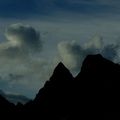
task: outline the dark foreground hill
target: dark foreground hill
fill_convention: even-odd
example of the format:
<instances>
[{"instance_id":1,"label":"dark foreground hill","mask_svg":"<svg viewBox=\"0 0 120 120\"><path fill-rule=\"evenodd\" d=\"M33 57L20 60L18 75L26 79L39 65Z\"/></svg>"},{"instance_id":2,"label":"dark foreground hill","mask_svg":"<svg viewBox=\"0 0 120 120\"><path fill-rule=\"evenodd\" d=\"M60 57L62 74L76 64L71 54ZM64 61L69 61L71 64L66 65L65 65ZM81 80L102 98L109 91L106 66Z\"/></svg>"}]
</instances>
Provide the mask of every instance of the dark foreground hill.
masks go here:
<instances>
[{"instance_id":1,"label":"dark foreground hill","mask_svg":"<svg viewBox=\"0 0 120 120\"><path fill-rule=\"evenodd\" d=\"M29 101L27 104L23 105L19 103L19 104L15 106L14 104L10 103L1 96L0 97L0 114L4 113L13 115L13 116L17 115L24 118L24 116L30 117L34 117L34 119L47 120L84 120L91 119L95 120L104 118L105 120L114 119L120 112L120 100L119 96L120 92L120 65L114 63L104 58L100 55L96 55L88 55L85 59L82 66L81 71L78 75L74 78L67 68L61 63L58 64L49 80L50 81L47 81L42 89L41 88L33 101Z\"/></svg>"}]
</instances>

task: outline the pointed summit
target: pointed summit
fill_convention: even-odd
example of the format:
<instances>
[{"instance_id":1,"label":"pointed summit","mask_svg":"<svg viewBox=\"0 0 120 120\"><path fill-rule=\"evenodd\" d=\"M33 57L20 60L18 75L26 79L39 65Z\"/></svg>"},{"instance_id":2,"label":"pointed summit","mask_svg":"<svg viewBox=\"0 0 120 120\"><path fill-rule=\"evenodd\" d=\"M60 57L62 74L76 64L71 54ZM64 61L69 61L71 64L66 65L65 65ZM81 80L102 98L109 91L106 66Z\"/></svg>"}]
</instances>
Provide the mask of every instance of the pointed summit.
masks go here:
<instances>
[{"instance_id":1,"label":"pointed summit","mask_svg":"<svg viewBox=\"0 0 120 120\"><path fill-rule=\"evenodd\" d=\"M63 81L70 80L68 81L73 80L73 77L69 70L68 70L62 62L60 62L55 69L52 76L51 75L50 81L56 80L59 81Z\"/></svg>"},{"instance_id":2,"label":"pointed summit","mask_svg":"<svg viewBox=\"0 0 120 120\"><path fill-rule=\"evenodd\" d=\"M57 68L61 67L66 68L64 64L61 62L59 62L56 68Z\"/></svg>"},{"instance_id":3,"label":"pointed summit","mask_svg":"<svg viewBox=\"0 0 120 120\"><path fill-rule=\"evenodd\" d=\"M39 101L41 97L43 94L44 93L46 93L46 91L50 91L49 92L48 94L50 95L54 93L60 94L58 93L61 91L66 91L66 87L67 89L69 85L70 87L71 82L73 82L73 78L74 79L72 75L68 69L66 68L62 62L60 62L55 69L51 77L50 78L45 84L43 88L39 90L38 94L36 96L35 101ZM45 94L44 96L46 96Z\"/></svg>"},{"instance_id":4,"label":"pointed summit","mask_svg":"<svg viewBox=\"0 0 120 120\"><path fill-rule=\"evenodd\" d=\"M60 62L56 67L54 71L54 72L58 72L62 70L68 70L62 62Z\"/></svg>"},{"instance_id":5,"label":"pointed summit","mask_svg":"<svg viewBox=\"0 0 120 120\"><path fill-rule=\"evenodd\" d=\"M33 102L34 103L36 104L36 107L41 106L37 109L39 109L39 111L43 112L45 109L45 113L43 113L43 115L47 113L52 114L54 114L54 116L55 118L55 115L58 116L64 116L64 114L66 114L70 111L68 111L70 106L69 101L70 101L70 97L72 92L71 85L72 87L73 79L74 79L72 75L68 69L66 68L62 62L60 62L55 69L53 73L53 74L49 80L50 81L47 81L42 89L40 89ZM57 119L56 117L55 119Z\"/></svg>"}]
</instances>

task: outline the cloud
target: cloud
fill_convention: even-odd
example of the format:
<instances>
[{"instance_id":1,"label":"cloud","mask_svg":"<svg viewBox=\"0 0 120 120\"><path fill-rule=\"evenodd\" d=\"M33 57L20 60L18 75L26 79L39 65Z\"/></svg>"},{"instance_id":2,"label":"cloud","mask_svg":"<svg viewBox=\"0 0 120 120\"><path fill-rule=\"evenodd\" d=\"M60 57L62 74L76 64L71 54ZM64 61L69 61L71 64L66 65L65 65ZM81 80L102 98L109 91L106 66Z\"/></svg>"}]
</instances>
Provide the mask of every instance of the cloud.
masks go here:
<instances>
[{"instance_id":1,"label":"cloud","mask_svg":"<svg viewBox=\"0 0 120 120\"><path fill-rule=\"evenodd\" d=\"M110 59L110 60L118 62L119 60L119 52L118 52L120 47L119 44L119 43L115 44L109 44L105 46L104 47L101 53L102 55L108 59Z\"/></svg>"},{"instance_id":2,"label":"cloud","mask_svg":"<svg viewBox=\"0 0 120 120\"><path fill-rule=\"evenodd\" d=\"M101 36L95 35L89 42L85 43L84 47L87 49L92 48L101 49L102 48L104 43L103 42L103 38Z\"/></svg>"},{"instance_id":3,"label":"cloud","mask_svg":"<svg viewBox=\"0 0 120 120\"><path fill-rule=\"evenodd\" d=\"M28 58L24 60L25 59L8 59L6 58L2 59L4 60L0 59L0 75L2 79L0 79L0 88L6 91L14 92L26 95L32 97L34 97L36 93L37 93L40 88L42 88L46 80L48 80L51 74L48 73L52 71L49 64L47 63L49 62L44 59L45 58L41 58L41 56L37 56L36 58Z\"/></svg>"},{"instance_id":4,"label":"cloud","mask_svg":"<svg viewBox=\"0 0 120 120\"><path fill-rule=\"evenodd\" d=\"M37 31L32 27L27 25L17 24L13 24L11 25L7 28L5 32L5 36L7 39L7 41L3 43L0 44L0 57L1 55L3 59L5 57L10 58L26 58L26 56L36 53L37 53L41 52L42 46L42 41L41 41L39 32Z\"/></svg>"},{"instance_id":5,"label":"cloud","mask_svg":"<svg viewBox=\"0 0 120 120\"><path fill-rule=\"evenodd\" d=\"M80 65L85 55L86 50L85 52L82 47L76 43L74 42L60 42L58 45L58 49L61 61L70 69L77 69L79 65L80 68Z\"/></svg>"},{"instance_id":6,"label":"cloud","mask_svg":"<svg viewBox=\"0 0 120 120\"><path fill-rule=\"evenodd\" d=\"M38 32L32 27L27 25L17 24L13 24L9 26L6 30L5 35L6 37L13 46L16 46L26 48L26 47L32 49L40 48L41 46L40 36Z\"/></svg>"},{"instance_id":7,"label":"cloud","mask_svg":"<svg viewBox=\"0 0 120 120\"><path fill-rule=\"evenodd\" d=\"M80 45L73 41L73 42L64 41L59 43L58 45L58 49L59 57L57 59L61 60L71 71L76 73L77 72L79 71L83 61L87 55L92 54L96 54L100 53L101 54L106 58L110 60L115 61L117 58L118 60L118 54L119 46L116 44L110 44L104 45L102 37L96 36L94 38L90 40L91 41L84 44L85 45Z\"/></svg>"},{"instance_id":8,"label":"cloud","mask_svg":"<svg viewBox=\"0 0 120 120\"><path fill-rule=\"evenodd\" d=\"M46 67L47 63L45 59L40 55L42 51L42 42L40 38L40 34L32 27L27 25L17 24L13 24L8 27L5 32L5 37L8 38L1 43L0 44L0 77L1 75L2 79L0 79L0 84L1 84L5 87L1 87L9 91L15 90L22 91L19 89L24 89L23 92L31 89L39 89L38 86L41 88L44 82L42 81L46 79L44 78L47 78L47 75L44 75L48 72ZM34 94L32 93L31 93L32 95ZM40 73L41 71L41 75Z\"/></svg>"}]
</instances>

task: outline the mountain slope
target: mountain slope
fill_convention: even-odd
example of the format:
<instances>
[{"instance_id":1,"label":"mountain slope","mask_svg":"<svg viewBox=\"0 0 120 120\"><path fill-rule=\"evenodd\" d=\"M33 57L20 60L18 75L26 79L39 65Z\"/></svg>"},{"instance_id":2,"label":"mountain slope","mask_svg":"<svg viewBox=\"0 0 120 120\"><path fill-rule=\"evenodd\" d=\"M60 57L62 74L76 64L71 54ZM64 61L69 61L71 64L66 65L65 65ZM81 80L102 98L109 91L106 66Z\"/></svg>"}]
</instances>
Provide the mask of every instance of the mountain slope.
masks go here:
<instances>
[{"instance_id":1,"label":"mountain slope","mask_svg":"<svg viewBox=\"0 0 120 120\"><path fill-rule=\"evenodd\" d=\"M9 113L13 112L15 107L14 104L10 103L10 102L0 95L0 113Z\"/></svg>"},{"instance_id":2,"label":"mountain slope","mask_svg":"<svg viewBox=\"0 0 120 120\"><path fill-rule=\"evenodd\" d=\"M88 55L84 61L82 66L81 71L76 78L76 79L80 80L79 79L83 78L86 79L82 81L85 86L87 85L89 88L89 83L93 82L91 87L102 88L117 88L115 87L119 88L120 82L119 80L120 76L119 77L120 73L120 65L114 63L104 58L99 54L95 55Z\"/></svg>"},{"instance_id":3,"label":"mountain slope","mask_svg":"<svg viewBox=\"0 0 120 120\"><path fill-rule=\"evenodd\" d=\"M42 120L50 120L48 119L57 120L72 120L91 119L93 120L100 119L103 115L104 112L104 119L107 120L112 118L113 120L113 113L119 114L120 112L120 100L119 96L120 92L120 65L114 63L104 58L99 54L95 55L88 55L83 62L82 69L81 67L81 72L74 78L67 68L61 63L58 64L49 80L47 81L42 89L40 89L34 100L27 103L28 104L22 105L20 104L15 107L15 109L21 116L25 114L25 115L29 117L33 117L33 116ZM0 98L3 105L7 105L8 107L3 107L7 110L13 107L9 107L10 104L10 103L3 98ZM0 109L1 111L1 106Z\"/></svg>"},{"instance_id":4,"label":"mountain slope","mask_svg":"<svg viewBox=\"0 0 120 120\"><path fill-rule=\"evenodd\" d=\"M79 100L77 105L75 106L79 108L80 107L84 109L84 108L90 111L91 108L96 111L97 111L96 113L92 112L93 114L89 113L87 114L93 118L96 117L101 116L101 110L106 113L107 112L111 112L111 116L113 112L120 112L120 99L118 95L120 94L120 65L114 63L104 58L99 54L96 55L88 55L84 61L82 66L81 71L75 79L77 87L76 93L79 94L79 91L83 90L82 91L81 95L83 99L81 102L85 103L81 106L81 104L79 104ZM80 112L78 115L79 116ZM97 116L94 115L96 114ZM77 112L76 110L75 112ZM77 97L76 98L77 100ZM109 117L110 119L110 116Z\"/></svg>"},{"instance_id":5,"label":"mountain slope","mask_svg":"<svg viewBox=\"0 0 120 120\"><path fill-rule=\"evenodd\" d=\"M36 97L32 103L35 107L35 109L38 109L39 113L42 113L42 116L46 117L43 119L48 119L50 117L52 119L56 119L66 117L66 116L68 113L68 109L70 106L70 99L71 88L70 88L74 78L67 68L62 64L64 63L59 63L57 67L55 69L52 76L51 76L49 81L47 81L42 89L40 89L40 90Z\"/></svg>"}]
</instances>

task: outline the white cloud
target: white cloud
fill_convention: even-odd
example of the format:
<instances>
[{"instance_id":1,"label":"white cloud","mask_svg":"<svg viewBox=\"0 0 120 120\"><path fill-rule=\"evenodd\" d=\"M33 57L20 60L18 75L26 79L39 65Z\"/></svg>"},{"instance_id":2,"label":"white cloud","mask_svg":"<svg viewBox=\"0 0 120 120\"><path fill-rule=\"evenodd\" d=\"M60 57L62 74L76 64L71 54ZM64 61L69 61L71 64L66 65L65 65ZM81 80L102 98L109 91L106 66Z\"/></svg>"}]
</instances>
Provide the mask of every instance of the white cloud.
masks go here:
<instances>
[{"instance_id":1,"label":"white cloud","mask_svg":"<svg viewBox=\"0 0 120 120\"><path fill-rule=\"evenodd\" d=\"M80 45L74 42L67 42L69 41L65 42L65 41L59 43L58 46L59 57L57 59L62 61L70 70L74 72L78 72L79 71L83 61L87 55L92 54L99 54L99 53L103 55L104 57L113 61L116 61L114 60L118 59L118 55L119 45L115 44L112 44L104 45L102 37L96 36L91 40L90 41L90 42L84 44L86 45Z\"/></svg>"},{"instance_id":2,"label":"white cloud","mask_svg":"<svg viewBox=\"0 0 120 120\"><path fill-rule=\"evenodd\" d=\"M63 63L70 69L75 69L79 67L80 67L80 65L85 55L85 52L82 47L74 42L68 43L70 42L60 42L58 45L58 49L60 57Z\"/></svg>"},{"instance_id":3,"label":"white cloud","mask_svg":"<svg viewBox=\"0 0 120 120\"><path fill-rule=\"evenodd\" d=\"M87 49L88 48L94 48L101 49L103 46L103 38L101 36L95 35L89 42L85 43L84 47Z\"/></svg>"}]
</instances>

